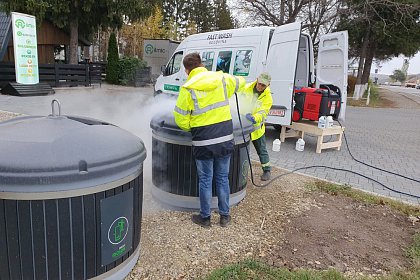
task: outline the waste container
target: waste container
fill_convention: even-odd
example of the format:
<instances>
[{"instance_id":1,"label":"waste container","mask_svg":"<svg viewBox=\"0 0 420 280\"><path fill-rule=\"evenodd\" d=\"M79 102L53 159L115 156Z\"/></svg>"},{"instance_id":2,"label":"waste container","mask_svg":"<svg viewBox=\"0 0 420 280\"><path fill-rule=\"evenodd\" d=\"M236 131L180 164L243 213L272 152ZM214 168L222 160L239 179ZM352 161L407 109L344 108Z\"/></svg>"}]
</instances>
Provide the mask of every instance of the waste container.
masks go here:
<instances>
[{"instance_id":1,"label":"waste container","mask_svg":"<svg viewBox=\"0 0 420 280\"><path fill-rule=\"evenodd\" d=\"M143 141L128 132L108 123L81 117L54 115L21 117L0 123L0 279L123 279L135 265L139 256L143 189L143 162L147 156Z\"/></svg>"},{"instance_id":2,"label":"waste container","mask_svg":"<svg viewBox=\"0 0 420 280\"><path fill-rule=\"evenodd\" d=\"M176 125L172 112L167 112L156 116L152 119L150 125L152 129L152 182L153 180L152 193L153 197L167 205L182 209L200 209L198 179L196 167L192 152L192 138L191 133L183 131ZM245 197L246 193L247 176L249 167L249 163L246 151L246 147L250 142L250 134L254 129L253 125L243 117L242 119L245 139L244 143L241 127L236 115L233 114L234 132L234 138L235 142L234 151L231 158L229 175L230 193L230 204L234 205L238 203ZM217 209L217 201L215 183L213 179L213 197L211 207Z\"/></svg>"}]
</instances>

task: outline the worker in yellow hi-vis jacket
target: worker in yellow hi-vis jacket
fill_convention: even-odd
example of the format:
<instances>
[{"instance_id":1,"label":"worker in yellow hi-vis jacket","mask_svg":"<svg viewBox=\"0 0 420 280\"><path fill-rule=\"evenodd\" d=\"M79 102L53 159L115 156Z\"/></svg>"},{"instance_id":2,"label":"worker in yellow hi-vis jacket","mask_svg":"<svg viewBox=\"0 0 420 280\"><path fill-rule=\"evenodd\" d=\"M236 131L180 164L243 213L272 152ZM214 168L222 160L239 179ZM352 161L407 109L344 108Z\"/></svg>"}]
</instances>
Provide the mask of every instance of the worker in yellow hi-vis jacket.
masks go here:
<instances>
[{"instance_id":1,"label":"worker in yellow hi-vis jacket","mask_svg":"<svg viewBox=\"0 0 420 280\"><path fill-rule=\"evenodd\" d=\"M251 138L262 165L263 173L261 176L261 181L266 181L270 179L271 175L271 170L270 161L266 146L265 131L265 121L273 102L269 86L271 81L271 76L267 73L261 73L256 81L246 85L243 91L241 92L245 94L245 102L251 103L252 105L251 113L246 114L246 118L253 123L256 128L251 134Z\"/></svg>"},{"instance_id":2,"label":"worker in yellow hi-vis jacket","mask_svg":"<svg viewBox=\"0 0 420 280\"><path fill-rule=\"evenodd\" d=\"M212 72L203 67L199 53L191 53L184 56L183 63L188 77L186 82L181 88L174 111L175 121L180 128L187 131L191 131L193 153L196 163L199 182L200 214L191 216L193 222L204 227L210 227L210 210L212 195L212 187L213 173L215 179L220 219L220 225L224 227L230 223L229 202L230 191L228 178L231 154L234 147L233 126L229 103L229 98L246 84L242 77L236 77L220 72Z\"/></svg>"}]
</instances>

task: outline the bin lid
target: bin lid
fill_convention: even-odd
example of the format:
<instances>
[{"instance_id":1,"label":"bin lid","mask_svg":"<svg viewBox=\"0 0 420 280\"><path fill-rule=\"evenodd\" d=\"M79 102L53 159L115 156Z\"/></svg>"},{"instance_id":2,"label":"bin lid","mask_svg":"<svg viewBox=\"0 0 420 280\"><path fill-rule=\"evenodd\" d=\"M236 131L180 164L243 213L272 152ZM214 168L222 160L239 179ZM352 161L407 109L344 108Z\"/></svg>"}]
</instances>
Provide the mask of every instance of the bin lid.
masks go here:
<instances>
[{"instance_id":1,"label":"bin lid","mask_svg":"<svg viewBox=\"0 0 420 280\"><path fill-rule=\"evenodd\" d=\"M150 127L155 131L161 133L176 136L183 136L191 138L191 133L183 130L175 123L174 116L172 112L163 112L153 117L150 123ZM237 114L233 113L232 112L233 129L235 138L242 137L242 133L240 123ZM247 120L245 116L242 115L241 118L243 130L244 135L247 135L254 131L255 127Z\"/></svg>"},{"instance_id":2,"label":"bin lid","mask_svg":"<svg viewBox=\"0 0 420 280\"><path fill-rule=\"evenodd\" d=\"M141 139L118 127L102 121L82 117L55 115L48 116L32 116L20 117L0 123L0 198L2 192L55 192L81 189L116 182L141 171L142 164L146 157L146 151L145 146Z\"/></svg>"}]
</instances>

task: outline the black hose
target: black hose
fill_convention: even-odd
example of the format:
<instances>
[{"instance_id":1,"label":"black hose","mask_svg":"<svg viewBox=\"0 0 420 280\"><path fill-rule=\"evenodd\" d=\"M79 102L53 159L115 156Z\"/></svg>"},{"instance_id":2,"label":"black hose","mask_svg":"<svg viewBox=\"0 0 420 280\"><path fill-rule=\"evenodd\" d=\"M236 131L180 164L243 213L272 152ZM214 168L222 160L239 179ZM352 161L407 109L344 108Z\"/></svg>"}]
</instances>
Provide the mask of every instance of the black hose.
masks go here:
<instances>
[{"instance_id":1,"label":"black hose","mask_svg":"<svg viewBox=\"0 0 420 280\"><path fill-rule=\"evenodd\" d=\"M351 152L350 147L349 149L347 138L345 133L343 130L343 133L346 145L347 148L349 153L353 160L354 160L357 162L372 168L397 176L419 183L420 183L420 180L403 175L387 170L371 165L361 161L355 158ZM337 120L341 127L342 129L342 124Z\"/></svg>"}]
</instances>

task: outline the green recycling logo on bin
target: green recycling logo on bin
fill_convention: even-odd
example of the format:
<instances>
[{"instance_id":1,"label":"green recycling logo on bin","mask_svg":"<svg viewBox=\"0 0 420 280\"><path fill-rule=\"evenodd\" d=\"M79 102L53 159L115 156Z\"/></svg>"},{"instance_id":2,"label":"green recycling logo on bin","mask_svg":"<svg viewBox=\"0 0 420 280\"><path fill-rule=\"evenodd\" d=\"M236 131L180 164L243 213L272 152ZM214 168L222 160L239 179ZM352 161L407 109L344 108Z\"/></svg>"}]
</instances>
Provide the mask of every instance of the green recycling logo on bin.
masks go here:
<instances>
[{"instance_id":1,"label":"green recycling logo on bin","mask_svg":"<svg viewBox=\"0 0 420 280\"><path fill-rule=\"evenodd\" d=\"M129 223L127 218L122 216L115 219L109 228L108 233L108 239L110 243L115 245L121 243L125 238L128 232L129 227Z\"/></svg>"}]
</instances>

